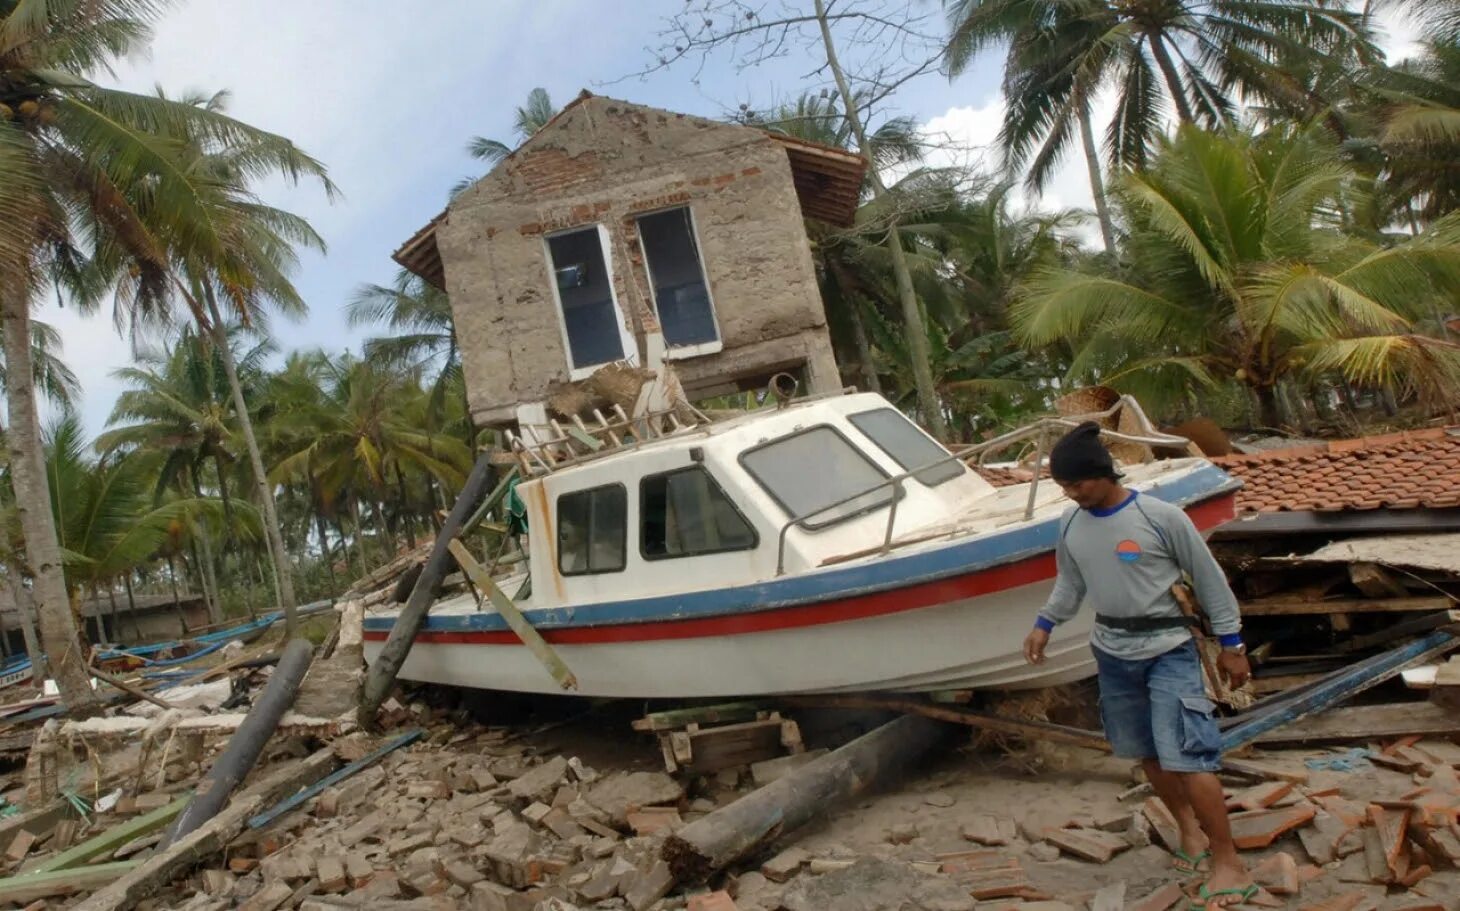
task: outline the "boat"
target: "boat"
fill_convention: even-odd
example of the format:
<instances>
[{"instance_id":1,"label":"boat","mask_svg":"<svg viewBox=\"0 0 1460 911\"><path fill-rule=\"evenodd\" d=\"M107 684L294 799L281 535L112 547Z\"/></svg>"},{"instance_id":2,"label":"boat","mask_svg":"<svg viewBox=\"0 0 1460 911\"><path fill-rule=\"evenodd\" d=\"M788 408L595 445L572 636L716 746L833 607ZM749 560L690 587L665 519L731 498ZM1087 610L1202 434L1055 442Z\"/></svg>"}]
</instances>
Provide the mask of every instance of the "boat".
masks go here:
<instances>
[{"instance_id":1,"label":"boat","mask_svg":"<svg viewBox=\"0 0 1460 911\"><path fill-rule=\"evenodd\" d=\"M721 421L681 420L673 413L570 427L548 442L511 437L521 476L516 491L528 518L524 568L496 583L571 673L579 694L598 697L673 698L1042 687L1078 680L1095 673L1088 641L1094 614L1086 610L1056 631L1040 667L1025 664L1021 643L1054 583L1054 544L1067 502L1057 485L1029 471L1023 482L996 487L978 471L995 455L1022 446L1036 469L1049 445L1079 419L1048 418L954 455L876 393L856 393L782 402ZM470 592L435 602L417 634L398 676L405 680L528 693L562 693L540 649L527 647L489 600ZM1203 458L1189 456L1122 464L1126 484L1144 496L1180 505L1203 532L1233 518L1237 481ZM1124 398L1101 419L1125 410L1137 431L1105 435L1128 446L1188 448L1185 440L1157 433L1132 399ZM397 619L400 604L368 612L362 624L366 660L374 662Z\"/></svg>"},{"instance_id":2,"label":"boat","mask_svg":"<svg viewBox=\"0 0 1460 911\"><path fill-rule=\"evenodd\" d=\"M29 656L22 654L8 658L0 667L0 690L30 682L34 676L34 668Z\"/></svg>"}]
</instances>

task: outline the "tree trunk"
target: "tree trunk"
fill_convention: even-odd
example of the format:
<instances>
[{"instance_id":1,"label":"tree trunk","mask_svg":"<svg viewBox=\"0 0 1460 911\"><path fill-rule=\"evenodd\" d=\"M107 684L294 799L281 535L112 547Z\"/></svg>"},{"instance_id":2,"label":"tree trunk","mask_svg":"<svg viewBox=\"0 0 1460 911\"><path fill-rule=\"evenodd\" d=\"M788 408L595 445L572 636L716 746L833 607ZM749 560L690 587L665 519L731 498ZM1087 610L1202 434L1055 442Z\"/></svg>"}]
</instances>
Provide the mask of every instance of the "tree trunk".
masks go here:
<instances>
[{"instance_id":1,"label":"tree trunk","mask_svg":"<svg viewBox=\"0 0 1460 911\"><path fill-rule=\"evenodd\" d=\"M182 608L178 588L174 555L170 553L167 556L174 610L177 616L180 626L180 636L186 637L188 630L185 613Z\"/></svg>"},{"instance_id":2,"label":"tree trunk","mask_svg":"<svg viewBox=\"0 0 1460 911\"><path fill-rule=\"evenodd\" d=\"M3 346L7 370L5 387L10 425L6 439L14 498L38 605L39 624L51 670L64 704L74 719L95 713L101 701L91 686L87 648L70 609L41 442L31 356L31 329L29 309L29 263L0 273L0 319L3 323Z\"/></svg>"},{"instance_id":3,"label":"tree trunk","mask_svg":"<svg viewBox=\"0 0 1460 911\"><path fill-rule=\"evenodd\" d=\"M285 617L285 637L292 636L297 628L296 604L291 565L285 549L272 489L268 481L257 440L238 376L236 366L211 285L205 284L205 293L213 325L214 339L222 358L233 399L239 425L244 437L258 498L264 517L265 532L274 568L276 593Z\"/></svg>"},{"instance_id":4,"label":"tree trunk","mask_svg":"<svg viewBox=\"0 0 1460 911\"><path fill-rule=\"evenodd\" d=\"M138 617L135 601L130 578L130 573L123 574L124 587L127 599L129 614L133 622L134 630L140 642L143 638L143 634Z\"/></svg>"},{"instance_id":5,"label":"tree trunk","mask_svg":"<svg viewBox=\"0 0 1460 911\"><path fill-rule=\"evenodd\" d=\"M1163 40L1159 35L1150 35L1151 49L1166 82L1168 90L1172 97L1182 123L1194 123L1194 117L1184 93L1182 83Z\"/></svg>"},{"instance_id":6,"label":"tree trunk","mask_svg":"<svg viewBox=\"0 0 1460 911\"><path fill-rule=\"evenodd\" d=\"M215 563L211 545L211 534L205 522L200 521L197 526L197 542L202 552L202 560L195 559L200 568L200 574L208 604L209 621L210 625L221 624L223 607L215 569ZM201 499L203 495L196 474L192 473L192 480L195 496Z\"/></svg>"},{"instance_id":7,"label":"tree trunk","mask_svg":"<svg viewBox=\"0 0 1460 911\"><path fill-rule=\"evenodd\" d=\"M408 542L407 548L414 548L416 541L415 523L410 506L407 488L403 474L398 463L395 468L398 492L400 498L399 523L401 532Z\"/></svg>"},{"instance_id":8,"label":"tree trunk","mask_svg":"<svg viewBox=\"0 0 1460 911\"><path fill-rule=\"evenodd\" d=\"M850 299L849 315L860 368L867 391L879 394L883 392L879 376L877 372L861 309L861 302L855 298Z\"/></svg>"},{"instance_id":9,"label":"tree trunk","mask_svg":"<svg viewBox=\"0 0 1460 911\"><path fill-rule=\"evenodd\" d=\"M439 535L442 526L438 513L439 507L439 498L438 488L430 474L426 474L425 479L428 507L427 514L434 534Z\"/></svg>"},{"instance_id":10,"label":"tree trunk","mask_svg":"<svg viewBox=\"0 0 1460 911\"><path fill-rule=\"evenodd\" d=\"M336 530L339 535L342 558L345 563L345 573L353 579L363 577L367 571L362 563L358 576L356 576L350 564L349 539L343 524L343 518L337 515L335 519ZM357 545L357 558L360 553Z\"/></svg>"},{"instance_id":11,"label":"tree trunk","mask_svg":"<svg viewBox=\"0 0 1460 911\"><path fill-rule=\"evenodd\" d=\"M214 615L219 613L208 585L207 580L202 568L202 563L196 541L189 541L189 548L190 558L186 563L192 578L197 584L197 588L201 592L210 624L214 622Z\"/></svg>"},{"instance_id":12,"label":"tree trunk","mask_svg":"<svg viewBox=\"0 0 1460 911\"><path fill-rule=\"evenodd\" d=\"M1282 414L1276 385L1259 385L1252 387L1256 395L1259 405L1259 422L1262 427L1269 429L1276 429L1282 426Z\"/></svg>"},{"instance_id":13,"label":"tree trunk","mask_svg":"<svg viewBox=\"0 0 1460 911\"><path fill-rule=\"evenodd\" d=\"M32 685L38 691L42 690L43 682L49 674L46 656L42 648L36 626L31 599L20 578L18 568L13 564L7 568L4 583L9 599L13 604L21 625L21 630L26 652L32 663L33 670Z\"/></svg>"},{"instance_id":14,"label":"tree trunk","mask_svg":"<svg viewBox=\"0 0 1460 911\"><path fill-rule=\"evenodd\" d=\"M333 565L332 553L327 534L327 524L322 514L316 513L315 517L317 530L320 540L321 551L330 582L330 595L337 595L340 591Z\"/></svg>"},{"instance_id":15,"label":"tree trunk","mask_svg":"<svg viewBox=\"0 0 1460 911\"><path fill-rule=\"evenodd\" d=\"M1096 212L1106 252L1113 258L1118 256L1115 237L1115 232L1103 178L1100 157L1094 135L1088 101L1082 98L1078 107L1078 117L1082 143Z\"/></svg>"},{"instance_id":16,"label":"tree trunk","mask_svg":"<svg viewBox=\"0 0 1460 911\"><path fill-rule=\"evenodd\" d=\"M355 542L357 551L361 564L362 573L368 573L370 569L363 541L363 525L357 497L351 495L348 497L351 507L351 511L355 526Z\"/></svg>"},{"instance_id":17,"label":"tree trunk","mask_svg":"<svg viewBox=\"0 0 1460 911\"><path fill-rule=\"evenodd\" d=\"M919 409L931 434L940 441L947 440L947 425L932 377L927 332L894 216L887 233L886 245L890 255L904 323L906 328ZM862 154L870 156L871 148L858 109L857 103L838 60L823 0L813 0L828 66L833 75L848 123L854 134ZM886 196L887 190L875 166L871 166L867 171L874 198L880 199Z\"/></svg>"},{"instance_id":18,"label":"tree trunk","mask_svg":"<svg viewBox=\"0 0 1460 911\"><path fill-rule=\"evenodd\" d=\"M398 548L395 537L391 530L385 513L384 504L379 498L374 498L372 505L377 533L381 538L384 551L381 562L387 562L393 558Z\"/></svg>"}]
</instances>

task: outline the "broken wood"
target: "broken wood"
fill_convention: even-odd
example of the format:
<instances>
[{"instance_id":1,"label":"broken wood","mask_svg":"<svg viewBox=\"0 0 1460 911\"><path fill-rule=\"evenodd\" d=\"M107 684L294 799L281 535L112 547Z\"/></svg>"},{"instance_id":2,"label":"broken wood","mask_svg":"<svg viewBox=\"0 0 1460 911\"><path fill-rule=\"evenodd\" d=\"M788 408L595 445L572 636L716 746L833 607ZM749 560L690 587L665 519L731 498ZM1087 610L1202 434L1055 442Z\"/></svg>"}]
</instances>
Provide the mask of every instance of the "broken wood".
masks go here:
<instances>
[{"instance_id":1,"label":"broken wood","mask_svg":"<svg viewBox=\"0 0 1460 911\"><path fill-rule=\"evenodd\" d=\"M691 724L708 724L729 723L754 720L766 707L764 703L752 701L742 701L650 713L632 722L633 730L655 733L683 728Z\"/></svg>"},{"instance_id":2,"label":"broken wood","mask_svg":"<svg viewBox=\"0 0 1460 911\"><path fill-rule=\"evenodd\" d=\"M795 722L784 722L778 713L771 713L770 718L709 727L692 724L685 730L659 734L665 746L666 771L673 773L681 769L694 774L709 774L723 769L739 767L782 756L788 752L786 740L791 739L794 745L799 745L799 729L792 738L787 738L785 726Z\"/></svg>"},{"instance_id":3,"label":"broken wood","mask_svg":"<svg viewBox=\"0 0 1460 911\"><path fill-rule=\"evenodd\" d=\"M74 870L57 870L44 873L29 873L0 880L0 904L12 904L18 906L40 899L68 895L97 888L113 881L119 876L131 871L138 865L136 861L123 861L91 866Z\"/></svg>"},{"instance_id":4,"label":"broken wood","mask_svg":"<svg viewBox=\"0 0 1460 911\"><path fill-rule=\"evenodd\" d=\"M55 855L33 869L30 873L42 873L72 868L113 852L134 839L147 835L165 826L180 814L190 799L185 796L174 801L166 806L118 825L96 836Z\"/></svg>"},{"instance_id":5,"label":"broken wood","mask_svg":"<svg viewBox=\"0 0 1460 911\"><path fill-rule=\"evenodd\" d=\"M1110 753L1110 745L1100 732L1045 722L1007 718L957 706L931 704L910 697L866 695L806 696L790 697L782 701L799 705L884 710L966 725L996 733L1043 741L1079 746Z\"/></svg>"},{"instance_id":6,"label":"broken wood","mask_svg":"<svg viewBox=\"0 0 1460 911\"><path fill-rule=\"evenodd\" d=\"M480 594L484 595L523 644L539 661L563 690L576 690L578 686L576 677L557 653L495 582L485 568L481 566L458 539L454 538L447 543L449 552Z\"/></svg>"},{"instance_id":7,"label":"broken wood","mask_svg":"<svg viewBox=\"0 0 1460 911\"><path fill-rule=\"evenodd\" d=\"M260 828L318 794L325 789L365 769L390 753L414 742L424 735L425 730L417 728L393 739L365 756L344 766L315 783L284 800L268 810L249 819L248 826L254 829Z\"/></svg>"},{"instance_id":8,"label":"broken wood","mask_svg":"<svg viewBox=\"0 0 1460 911\"><path fill-rule=\"evenodd\" d=\"M361 690L357 716L362 726L372 730L377 726L376 713L393 687L400 669L434 599L435 587L446 574L450 561L448 545L458 534L484 492L492 472L490 452L481 452L435 541L407 602L395 619L386 642L376 660L370 665Z\"/></svg>"},{"instance_id":9,"label":"broken wood","mask_svg":"<svg viewBox=\"0 0 1460 911\"><path fill-rule=\"evenodd\" d=\"M685 826L666 841L662 854L677 882L701 881L727 865L827 812L832 803L860 793L922 757L944 738L947 728L930 720L908 715L874 730L769 785L751 793Z\"/></svg>"},{"instance_id":10,"label":"broken wood","mask_svg":"<svg viewBox=\"0 0 1460 911\"><path fill-rule=\"evenodd\" d=\"M172 710L178 707L160 698L123 679L105 672L93 666L89 672L99 680L138 699L144 700L165 710Z\"/></svg>"},{"instance_id":11,"label":"broken wood","mask_svg":"<svg viewBox=\"0 0 1460 911\"><path fill-rule=\"evenodd\" d=\"M1283 699L1254 709L1239 717L1236 724L1222 733L1222 751L1229 752L1254 741L1263 735L1290 725L1387 680L1401 672L1405 667L1428 660L1453 649L1460 643L1450 632L1440 630L1405 645L1380 654L1337 671L1289 699Z\"/></svg>"},{"instance_id":12,"label":"broken wood","mask_svg":"<svg viewBox=\"0 0 1460 911\"><path fill-rule=\"evenodd\" d=\"M164 850L217 814L227 801L229 796L257 761L264 747L293 701L312 660L313 646L305 639L293 639L285 646L279 662L263 691L247 714L243 723L229 740L226 748L199 783L195 795L178 817L160 845Z\"/></svg>"},{"instance_id":13,"label":"broken wood","mask_svg":"<svg viewBox=\"0 0 1460 911\"><path fill-rule=\"evenodd\" d=\"M1279 616L1316 614L1387 612L1442 611L1455 607L1455 600L1442 595L1430 596L1384 598L1312 600L1287 598L1274 598L1258 599L1241 603L1242 616Z\"/></svg>"},{"instance_id":14,"label":"broken wood","mask_svg":"<svg viewBox=\"0 0 1460 911\"><path fill-rule=\"evenodd\" d=\"M1418 735L1442 736L1460 733L1460 714L1426 702L1414 702L1333 708L1285 727L1274 729L1256 738L1254 743L1266 746L1288 745L1293 746L1353 743Z\"/></svg>"},{"instance_id":15,"label":"broken wood","mask_svg":"<svg viewBox=\"0 0 1460 911\"><path fill-rule=\"evenodd\" d=\"M112 874L110 883L76 906L72 911L123 911L158 891L201 860L219 851L241 832L252 815L286 795L317 780L333 766L335 759L332 749L324 748L303 759L278 766L262 779L238 794L223 811L138 865L129 864L130 872L119 870L123 875ZM83 871L58 871L57 875L68 873L76 875Z\"/></svg>"}]
</instances>

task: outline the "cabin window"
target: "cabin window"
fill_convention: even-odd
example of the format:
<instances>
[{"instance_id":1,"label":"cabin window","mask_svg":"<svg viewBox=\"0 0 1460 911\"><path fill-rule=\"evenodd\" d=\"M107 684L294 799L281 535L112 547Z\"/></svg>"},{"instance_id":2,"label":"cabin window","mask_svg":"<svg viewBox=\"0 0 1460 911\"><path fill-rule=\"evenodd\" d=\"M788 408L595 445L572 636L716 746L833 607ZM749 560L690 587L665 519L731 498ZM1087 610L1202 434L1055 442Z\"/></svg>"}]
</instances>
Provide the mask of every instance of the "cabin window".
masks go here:
<instances>
[{"instance_id":1,"label":"cabin window","mask_svg":"<svg viewBox=\"0 0 1460 911\"><path fill-rule=\"evenodd\" d=\"M894 408L885 407L850 415L849 421L906 471L912 471L936 462L942 463L917 472L914 477L930 488L963 475L966 470L960 461L942 461L949 458L950 453Z\"/></svg>"},{"instance_id":2,"label":"cabin window","mask_svg":"<svg viewBox=\"0 0 1460 911\"><path fill-rule=\"evenodd\" d=\"M886 505L894 495L890 485L872 490L889 476L838 431L830 426L820 425L774 440L747 451L740 456L740 463L793 518L820 510L801 523L809 529L817 529ZM856 496L845 504L833 507L836 502Z\"/></svg>"},{"instance_id":3,"label":"cabin window","mask_svg":"<svg viewBox=\"0 0 1460 911\"><path fill-rule=\"evenodd\" d=\"M557 303L560 309L570 365L574 372L624 359L626 350L623 320L615 298L604 233L599 225L549 236L547 240Z\"/></svg>"},{"instance_id":4,"label":"cabin window","mask_svg":"<svg viewBox=\"0 0 1460 911\"><path fill-rule=\"evenodd\" d=\"M647 263L656 311L667 346L680 349L713 346L717 349L720 338L691 213L689 207L679 207L642 216L637 219L638 235Z\"/></svg>"},{"instance_id":5,"label":"cabin window","mask_svg":"<svg viewBox=\"0 0 1460 911\"><path fill-rule=\"evenodd\" d=\"M627 494L624 485L616 484L561 495L557 500L558 548L559 570L564 576L616 572L625 569L627 514Z\"/></svg>"},{"instance_id":6,"label":"cabin window","mask_svg":"<svg viewBox=\"0 0 1460 911\"><path fill-rule=\"evenodd\" d=\"M654 560L753 549L757 543L756 531L705 469L699 466L644 478L641 484L641 552L645 559Z\"/></svg>"}]
</instances>

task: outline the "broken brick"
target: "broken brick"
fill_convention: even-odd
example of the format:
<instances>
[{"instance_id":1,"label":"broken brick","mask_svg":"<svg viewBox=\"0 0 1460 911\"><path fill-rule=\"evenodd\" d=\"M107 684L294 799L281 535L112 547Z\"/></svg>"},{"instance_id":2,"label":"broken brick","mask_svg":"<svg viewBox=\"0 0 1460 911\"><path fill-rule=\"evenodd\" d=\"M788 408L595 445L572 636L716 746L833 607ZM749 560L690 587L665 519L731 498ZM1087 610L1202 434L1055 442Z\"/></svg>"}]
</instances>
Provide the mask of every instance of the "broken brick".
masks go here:
<instances>
[{"instance_id":1,"label":"broken brick","mask_svg":"<svg viewBox=\"0 0 1460 911\"><path fill-rule=\"evenodd\" d=\"M1290 781L1275 781L1264 783L1237 793L1228 802L1229 809L1258 810L1270 808L1280 800L1290 795L1295 786Z\"/></svg>"},{"instance_id":2,"label":"broken brick","mask_svg":"<svg viewBox=\"0 0 1460 911\"><path fill-rule=\"evenodd\" d=\"M1045 840L1065 851L1087 860L1099 863L1106 863L1118 853L1131 847L1126 840L1114 834L1095 829L1049 829L1044 834Z\"/></svg>"},{"instance_id":3,"label":"broken brick","mask_svg":"<svg viewBox=\"0 0 1460 911\"><path fill-rule=\"evenodd\" d=\"M318 859L316 870L316 875L322 891L336 893L345 891L349 884L344 865L340 858L332 856L323 856Z\"/></svg>"},{"instance_id":4,"label":"broken brick","mask_svg":"<svg viewBox=\"0 0 1460 911\"><path fill-rule=\"evenodd\" d=\"M1188 903L1188 898L1177 883L1168 883L1145 898L1130 906L1130 911L1168 911L1179 904L1184 905Z\"/></svg>"},{"instance_id":5,"label":"broken brick","mask_svg":"<svg viewBox=\"0 0 1460 911\"><path fill-rule=\"evenodd\" d=\"M1290 808L1235 814L1230 817L1231 826L1234 843L1240 849L1251 849L1267 847L1284 834L1307 824L1316 816L1316 810L1311 806L1297 806Z\"/></svg>"},{"instance_id":6,"label":"broken brick","mask_svg":"<svg viewBox=\"0 0 1460 911\"><path fill-rule=\"evenodd\" d=\"M1168 851L1175 851L1181 848L1180 828L1162 800L1156 797L1149 797L1143 803L1142 811L1151 827Z\"/></svg>"},{"instance_id":7,"label":"broken brick","mask_svg":"<svg viewBox=\"0 0 1460 911\"><path fill-rule=\"evenodd\" d=\"M738 911L737 906L726 891L718 891L716 892L691 896L688 902L687 911Z\"/></svg>"},{"instance_id":8,"label":"broken brick","mask_svg":"<svg viewBox=\"0 0 1460 911\"><path fill-rule=\"evenodd\" d=\"M676 829L682 822L677 809L670 807L647 807L628 810L625 820L637 836L648 836L665 829Z\"/></svg>"},{"instance_id":9,"label":"broken brick","mask_svg":"<svg viewBox=\"0 0 1460 911\"><path fill-rule=\"evenodd\" d=\"M960 885L964 886L973 898L980 901L991 899L1023 896L1031 886L1022 867L1017 866L982 870L968 874L959 879Z\"/></svg>"},{"instance_id":10,"label":"broken brick","mask_svg":"<svg viewBox=\"0 0 1460 911\"><path fill-rule=\"evenodd\" d=\"M12 839L6 853L6 857L13 862L20 862L27 856L37 840L37 836L22 827Z\"/></svg>"},{"instance_id":11,"label":"broken brick","mask_svg":"<svg viewBox=\"0 0 1460 911\"><path fill-rule=\"evenodd\" d=\"M1405 850L1409 814L1409 810L1399 811L1386 809L1378 805L1370 805L1369 810L1369 819L1379 836L1381 849L1387 866L1395 879L1403 878L1404 872L1401 867L1408 869L1407 856L1401 861L1401 856Z\"/></svg>"},{"instance_id":12,"label":"broken brick","mask_svg":"<svg viewBox=\"0 0 1460 911\"><path fill-rule=\"evenodd\" d=\"M1252 868L1253 881L1277 895L1293 895L1299 893L1301 886L1298 865L1292 855L1285 852L1278 852Z\"/></svg>"},{"instance_id":13,"label":"broken brick","mask_svg":"<svg viewBox=\"0 0 1460 911\"><path fill-rule=\"evenodd\" d=\"M804 849L792 847L776 855L761 866L760 871L765 878L773 882L780 883L786 882L793 878L808 861L810 857Z\"/></svg>"},{"instance_id":14,"label":"broken brick","mask_svg":"<svg viewBox=\"0 0 1460 911\"><path fill-rule=\"evenodd\" d=\"M961 833L965 840L978 844L990 846L998 846L1010 844L1017 835L1017 827L1012 819L989 814L980 814L971 818L962 826Z\"/></svg>"}]
</instances>

